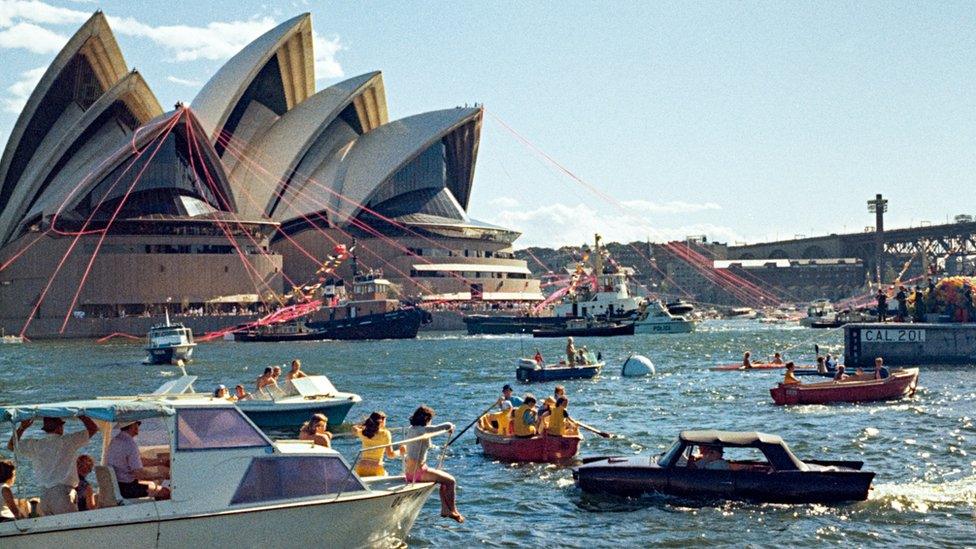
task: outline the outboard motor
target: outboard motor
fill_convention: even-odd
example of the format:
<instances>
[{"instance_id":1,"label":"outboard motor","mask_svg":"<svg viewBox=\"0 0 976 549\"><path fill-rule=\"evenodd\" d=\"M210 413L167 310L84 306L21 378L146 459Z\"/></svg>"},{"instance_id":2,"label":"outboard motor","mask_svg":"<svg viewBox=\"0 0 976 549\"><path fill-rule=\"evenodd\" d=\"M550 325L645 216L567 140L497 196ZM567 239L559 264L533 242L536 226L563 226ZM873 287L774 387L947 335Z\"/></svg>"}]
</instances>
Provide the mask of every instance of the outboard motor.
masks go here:
<instances>
[{"instance_id":1,"label":"outboard motor","mask_svg":"<svg viewBox=\"0 0 976 549\"><path fill-rule=\"evenodd\" d=\"M655 374L655 368L651 360L644 356L640 355L632 355L624 362L621 373L623 377L637 377Z\"/></svg>"}]
</instances>

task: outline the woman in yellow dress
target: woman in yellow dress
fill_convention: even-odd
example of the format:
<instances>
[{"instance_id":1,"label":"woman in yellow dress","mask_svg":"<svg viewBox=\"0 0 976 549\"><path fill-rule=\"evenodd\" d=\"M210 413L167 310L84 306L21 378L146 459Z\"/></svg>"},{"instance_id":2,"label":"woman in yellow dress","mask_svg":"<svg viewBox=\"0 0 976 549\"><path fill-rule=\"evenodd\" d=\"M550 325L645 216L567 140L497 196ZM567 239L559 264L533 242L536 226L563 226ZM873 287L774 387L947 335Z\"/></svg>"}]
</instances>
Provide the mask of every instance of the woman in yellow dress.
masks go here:
<instances>
[{"instance_id":1,"label":"woman in yellow dress","mask_svg":"<svg viewBox=\"0 0 976 549\"><path fill-rule=\"evenodd\" d=\"M392 435L386 427L386 414L376 410L362 424L352 427L355 433L362 443L363 450L355 468L356 473L361 477L385 476L387 474L383 465L384 456L393 459L398 455L391 446L384 446L392 443ZM398 451L403 454L403 446Z\"/></svg>"}]
</instances>

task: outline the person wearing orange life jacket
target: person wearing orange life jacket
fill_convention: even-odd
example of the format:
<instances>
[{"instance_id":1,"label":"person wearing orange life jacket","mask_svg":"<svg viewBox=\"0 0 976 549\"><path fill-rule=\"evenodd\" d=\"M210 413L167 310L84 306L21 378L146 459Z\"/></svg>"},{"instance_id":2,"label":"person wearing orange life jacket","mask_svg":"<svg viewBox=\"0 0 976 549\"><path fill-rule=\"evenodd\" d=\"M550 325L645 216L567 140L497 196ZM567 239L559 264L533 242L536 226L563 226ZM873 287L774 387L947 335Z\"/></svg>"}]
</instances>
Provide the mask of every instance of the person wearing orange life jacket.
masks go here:
<instances>
[{"instance_id":1,"label":"person wearing orange life jacket","mask_svg":"<svg viewBox=\"0 0 976 549\"><path fill-rule=\"evenodd\" d=\"M561 397L556 401L555 406L540 414L540 425L544 417L548 417L548 424L546 428L546 433L550 436L563 436L575 434L578 432L576 424L570 417L568 413L568 399L565 397Z\"/></svg>"},{"instance_id":2,"label":"person wearing orange life jacket","mask_svg":"<svg viewBox=\"0 0 976 549\"><path fill-rule=\"evenodd\" d=\"M523 400L523 404L516 408L513 419L514 434L518 437L529 437L534 436L537 432L536 425L537 414L535 409L536 399L532 394L526 394Z\"/></svg>"}]
</instances>

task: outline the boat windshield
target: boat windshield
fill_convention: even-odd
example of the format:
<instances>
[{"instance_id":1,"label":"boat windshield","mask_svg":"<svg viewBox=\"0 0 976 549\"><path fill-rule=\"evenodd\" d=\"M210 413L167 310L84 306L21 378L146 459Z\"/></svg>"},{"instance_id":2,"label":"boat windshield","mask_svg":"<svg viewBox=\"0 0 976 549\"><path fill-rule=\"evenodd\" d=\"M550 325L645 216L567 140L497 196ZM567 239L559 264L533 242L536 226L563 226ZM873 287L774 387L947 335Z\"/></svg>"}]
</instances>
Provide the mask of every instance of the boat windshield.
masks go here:
<instances>
[{"instance_id":1,"label":"boat windshield","mask_svg":"<svg viewBox=\"0 0 976 549\"><path fill-rule=\"evenodd\" d=\"M365 490L364 485L349 469L338 456L273 456L254 458L232 499L231 504L264 502Z\"/></svg>"},{"instance_id":2,"label":"boat windshield","mask_svg":"<svg viewBox=\"0 0 976 549\"><path fill-rule=\"evenodd\" d=\"M657 464L662 467L675 461L682 449L683 443L679 440L674 443L666 452L657 457Z\"/></svg>"}]
</instances>

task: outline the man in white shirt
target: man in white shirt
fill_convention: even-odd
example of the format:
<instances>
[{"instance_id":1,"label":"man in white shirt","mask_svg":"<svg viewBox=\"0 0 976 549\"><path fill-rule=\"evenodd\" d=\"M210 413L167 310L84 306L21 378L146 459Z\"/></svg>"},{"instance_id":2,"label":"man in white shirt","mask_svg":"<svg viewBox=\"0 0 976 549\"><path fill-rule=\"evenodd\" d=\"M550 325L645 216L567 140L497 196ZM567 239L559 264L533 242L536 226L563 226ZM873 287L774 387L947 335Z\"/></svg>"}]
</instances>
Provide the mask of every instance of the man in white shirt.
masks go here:
<instances>
[{"instance_id":1,"label":"man in white shirt","mask_svg":"<svg viewBox=\"0 0 976 549\"><path fill-rule=\"evenodd\" d=\"M169 466L168 458L158 458L143 460L134 437L138 436L141 422L134 421L121 424L119 432L112 440L107 451L107 464L114 469L118 483L120 492L123 498L140 498L150 496L160 499L169 499L169 489L151 481L157 480L153 474L145 469L146 466Z\"/></svg>"},{"instance_id":2,"label":"man in white shirt","mask_svg":"<svg viewBox=\"0 0 976 549\"><path fill-rule=\"evenodd\" d=\"M75 487L78 483L76 463L76 454L98 431L97 425L87 416L78 416L86 430L68 434L64 433L64 419L44 416L42 429L45 433L42 437L20 440L24 432L32 424L33 420L23 421L12 436L8 444L9 449L32 460L35 480L42 490L41 496L40 511L42 515L53 515L77 511Z\"/></svg>"}]
</instances>

